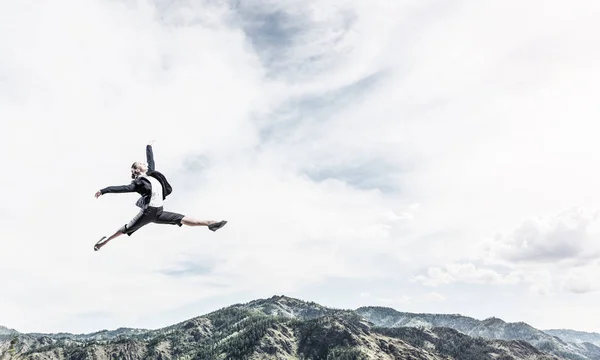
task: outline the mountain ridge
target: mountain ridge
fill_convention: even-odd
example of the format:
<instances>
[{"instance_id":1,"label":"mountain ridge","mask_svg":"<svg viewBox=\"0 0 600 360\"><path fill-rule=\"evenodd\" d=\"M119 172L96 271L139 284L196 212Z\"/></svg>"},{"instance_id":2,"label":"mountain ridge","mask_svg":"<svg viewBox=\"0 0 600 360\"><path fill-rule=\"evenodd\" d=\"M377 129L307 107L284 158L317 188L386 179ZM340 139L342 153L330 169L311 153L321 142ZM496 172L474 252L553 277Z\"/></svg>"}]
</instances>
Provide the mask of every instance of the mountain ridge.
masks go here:
<instances>
[{"instance_id":1,"label":"mountain ridge","mask_svg":"<svg viewBox=\"0 0 600 360\"><path fill-rule=\"evenodd\" d=\"M13 329L0 325L0 335L8 335L12 334L19 333L19 332Z\"/></svg>"},{"instance_id":2,"label":"mountain ridge","mask_svg":"<svg viewBox=\"0 0 600 360\"><path fill-rule=\"evenodd\" d=\"M545 330L541 330L548 334L559 337L566 341L572 342L585 343L591 343L597 346L600 346L600 333L592 332L581 331L569 329L547 329Z\"/></svg>"},{"instance_id":3,"label":"mountain ridge","mask_svg":"<svg viewBox=\"0 0 600 360\"><path fill-rule=\"evenodd\" d=\"M102 330L86 334L59 333L55 334L15 333L0 338L0 359L46 359L51 360L120 358L133 360L142 359L304 359L383 359L404 358L433 360L444 359L568 359L600 359L600 348L589 342L571 343L536 329L522 322L512 324L495 317L479 320L458 314L421 314L403 313L391 308L366 306L355 309L339 309L282 295L276 295L269 298L257 299L220 308L209 313L156 329L142 329L122 327L112 330ZM514 339L498 329L516 327L523 330L510 333ZM535 335L544 341L535 341L531 334Z\"/></svg>"},{"instance_id":4,"label":"mountain ridge","mask_svg":"<svg viewBox=\"0 0 600 360\"><path fill-rule=\"evenodd\" d=\"M592 343L577 343L569 342L560 337L545 333L524 322L508 322L496 317L491 317L481 320L458 314L451 315L447 314L415 313L401 312L388 307L364 306L356 309L357 313L378 326L390 328L401 327L433 328L440 327L452 328L472 337L479 338L503 340L524 340L537 348L559 356L565 356L569 354L579 359L600 359L600 347Z\"/></svg>"}]
</instances>

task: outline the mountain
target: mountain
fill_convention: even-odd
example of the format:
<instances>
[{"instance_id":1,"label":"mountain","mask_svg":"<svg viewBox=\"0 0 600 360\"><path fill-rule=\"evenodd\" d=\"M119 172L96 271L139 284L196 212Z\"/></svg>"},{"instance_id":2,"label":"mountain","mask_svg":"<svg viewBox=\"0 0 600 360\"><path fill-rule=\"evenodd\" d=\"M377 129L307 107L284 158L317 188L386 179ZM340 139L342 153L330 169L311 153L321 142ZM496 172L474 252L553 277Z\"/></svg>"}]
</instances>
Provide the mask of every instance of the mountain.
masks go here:
<instances>
[{"instance_id":1,"label":"mountain","mask_svg":"<svg viewBox=\"0 0 600 360\"><path fill-rule=\"evenodd\" d=\"M306 320L326 316L330 316L338 314L351 314L353 310L346 310L334 309L323 306L313 302L304 301L297 299L284 296L274 296L268 299L260 299L252 301L246 304L237 304L241 307L258 311L267 315L277 316L281 316Z\"/></svg>"},{"instance_id":2,"label":"mountain","mask_svg":"<svg viewBox=\"0 0 600 360\"><path fill-rule=\"evenodd\" d=\"M107 330L103 330L88 334L57 333L56 334L36 333L30 333L27 335L38 337L51 337L57 339L87 340L108 340L119 337L125 337L139 335L149 332L145 329L120 328L111 331Z\"/></svg>"},{"instance_id":3,"label":"mountain","mask_svg":"<svg viewBox=\"0 0 600 360\"><path fill-rule=\"evenodd\" d=\"M0 335L9 335L13 334L18 333L16 330L10 329L6 327L2 326L0 326Z\"/></svg>"},{"instance_id":4,"label":"mountain","mask_svg":"<svg viewBox=\"0 0 600 360\"><path fill-rule=\"evenodd\" d=\"M564 359L564 358L543 352L525 341L486 340L482 338L473 338L458 331L453 329L440 327L436 328L397 327L395 328L374 328L374 331L393 337L397 337L402 339L414 346L427 348L454 359L468 360L491 359Z\"/></svg>"},{"instance_id":5,"label":"mountain","mask_svg":"<svg viewBox=\"0 0 600 360\"><path fill-rule=\"evenodd\" d=\"M401 312L391 308L371 306L373 307L361 307L355 310L357 313L378 326L385 327L448 327L466 333L480 324L480 321L472 318L456 314L417 314Z\"/></svg>"},{"instance_id":6,"label":"mountain","mask_svg":"<svg viewBox=\"0 0 600 360\"><path fill-rule=\"evenodd\" d=\"M313 313L311 303L302 304L289 298L274 298L270 301L260 301L232 306L167 327L155 330L148 330L101 339L93 334L85 336L69 336L65 334L58 336L33 336L29 334L21 334L0 342L0 359L11 359L122 359L127 360L150 359L373 359L388 359L403 358L428 360L449 359L411 345L399 339L372 332L366 322L351 312L320 316ZM278 315L284 309L293 310L294 317L288 312Z\"/></svg>"},{"instance_id":7,"label":"mountain","mask_svg":"<svg viewBox=\"0 0 600 360\"><path fill-rule=\"evenodd\" d=\"M600 347L600 334L591 332L586 332L564 329L549 329L547 330L542 330L546 333L558 337L563 340L568 342L579 343L590 343Z\"/></svg>"},{"instance_id":8,"label":"mountain","mask_svg":"<svg viewBox=\"0 0 600 360\"><path fill-rule=\"evenodd\" d=\"M267 299L261 299L242 304L236 304L156 330L122 328L112 331L104 330L89 334L59 334L13 333L0 336L0 360L33 359L56 360L115 359L132 360L145 359L154 360L189 359L293 359L336 360L397 359L429 360L522 359L540 360L578 359L577 354L553 354L524 340L495 339L473 336L447 326L398 326L397 315L389 309L375 308L363 308L356 310L331 309L315 303L282 296L274 296ZM470 321L476 329L482 322L464 317L456 318L451 315L440 315L457 326ZM385 326L372 320L386 318L391 326ZM423 319L409 323L428 323Z\"/></svg>"},{"instance_id":9,"label":"mountain","mask_svg":"<svg viewBox=\"0 0 600 360\"><path fill-rule=\"evenodd\" d=\"M380 327L407 327L430 328L447 327L458 331L468 336L478 338L505 340L516 340L525 341L538 349L558 356L573 359L600 359L600 347L590 343L579 343L569 342L533 327L523 322L509 323L494 317L483 320L483 321L460 315L453 315L425 314L401 312L385 307L362 307L357 309L356 313Z\"/></svg>"}]
</instances>

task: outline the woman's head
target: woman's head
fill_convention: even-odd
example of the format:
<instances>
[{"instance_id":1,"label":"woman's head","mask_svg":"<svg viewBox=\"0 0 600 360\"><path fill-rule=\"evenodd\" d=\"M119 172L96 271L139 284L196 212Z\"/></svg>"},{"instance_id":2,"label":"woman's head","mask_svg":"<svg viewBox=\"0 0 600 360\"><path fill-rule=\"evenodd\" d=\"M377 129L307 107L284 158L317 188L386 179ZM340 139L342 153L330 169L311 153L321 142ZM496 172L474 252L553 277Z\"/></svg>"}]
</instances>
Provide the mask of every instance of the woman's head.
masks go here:
<instances>
[{"instance_id":1,"label":"woman's head","mask_svg":"<svg viewBox=\"0 0 600 360\"><path fill-rule=\"evenodd\" d=\"M140 175L145 174L148 170L148 164L145 162L134 162L131 167L131 175L132 179L136 178Z\"/></svg>"}]
</instances>

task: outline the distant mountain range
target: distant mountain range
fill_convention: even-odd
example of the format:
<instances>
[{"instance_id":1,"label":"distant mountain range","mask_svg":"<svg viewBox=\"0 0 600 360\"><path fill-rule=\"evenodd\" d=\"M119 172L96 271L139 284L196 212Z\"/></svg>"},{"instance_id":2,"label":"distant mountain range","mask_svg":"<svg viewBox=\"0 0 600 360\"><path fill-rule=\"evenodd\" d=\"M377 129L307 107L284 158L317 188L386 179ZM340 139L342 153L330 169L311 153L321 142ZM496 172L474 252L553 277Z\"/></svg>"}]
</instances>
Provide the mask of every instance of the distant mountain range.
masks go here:
<instances>
[{"instance_id":1,"label":"distant mountain range","mask_svg":"<svg viewBox=\"0 0 600 360\"><path fill-rule=\"evenodd\" d=\"M546 332L535 328L523 322L509 323L497 318L489 318L482 321L459 315L435 314L417 314L400 312L390 308L380 307L361 307L355 312L377 326L387 328L406 327L431 328L451 328L471 337L476 338L503 340L522 340L545 352L567 359L600 359L600 347L584 338L577 338L574 333L570 338L557 331Z\"/></svg>"},{"instance_id":2,"label":"distant mountain range","mask_svg":"<svg viewBox=\"0 0 600 360\"><path fill-rule=\"evenodd\" d=\"M544 332L551 335L556 336L566 341L576 343L584 343L586 342L591 343L597 346L600 346L600 334L596 333L571 330L563 329L547 329L549 330L544 330Z\"/></svg>"},{"instance_id":3,"label":"distant mountain range","mask_svg":"<svg viewBox=\"0 0 600 360\"><path fill-rule=\"evenodd\" d=\"M153 330L124 328L100 331L89 334L55 334L21 333L0 326L0 360L27 359L61 360L108 359L139 360L204 359L312 359L316 360L409 359L457 359L464 360L487 359L507 360L516 359L600 359L600 334L579 332L571 330L538 330L524 323L507 323L494 317L482 321L459 315L423 314L407 313L384 307L363 307L353 310L336 309L284 296L274 296L267 299L256 300L243 304L237 304L163 328Z\"/></svg>"}]
</instances>

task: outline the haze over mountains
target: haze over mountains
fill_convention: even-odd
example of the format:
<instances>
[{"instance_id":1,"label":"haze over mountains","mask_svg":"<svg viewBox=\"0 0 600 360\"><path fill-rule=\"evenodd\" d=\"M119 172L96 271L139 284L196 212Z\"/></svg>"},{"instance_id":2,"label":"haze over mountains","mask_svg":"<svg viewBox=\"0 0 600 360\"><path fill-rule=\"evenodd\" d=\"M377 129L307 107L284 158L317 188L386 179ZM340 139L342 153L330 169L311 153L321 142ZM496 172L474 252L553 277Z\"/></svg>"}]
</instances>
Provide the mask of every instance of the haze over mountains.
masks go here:
<instances>
[{"instance_id":1,"label":"haze over mountains","mask_svg":"<svg viewBox=\"0 0 600 360\"><path fill-rule=\"evenodd\" d=\"M578 331L574 330L562 329L548 329L543 331L551 335L556 336L566 341L578 343L588 342L596 345L600 347L600 334L598 333Z\"/></svg>"},{"instance_id":2,"label":"haze over mountains","mask_svg":"<svg viewBox=\"0 0 600 360\"><path fill-rule=\"evenodd\" d=\"M459 315L404 313L387 307L363 307L353 310L331 308L315 303L283 296L274 296L267 299L259 299L243 304L237 304L166 327L154 330L123 328L110 331L104 330L89 334L52 334L20 333L5 327L0 327L0 359L43 359L52 360L75 359L353 359L600 359L600 334L579 332L574 330L539 330L523 322L509 323L497 318L479 320Z\"/></svg>"}]
</instances>

